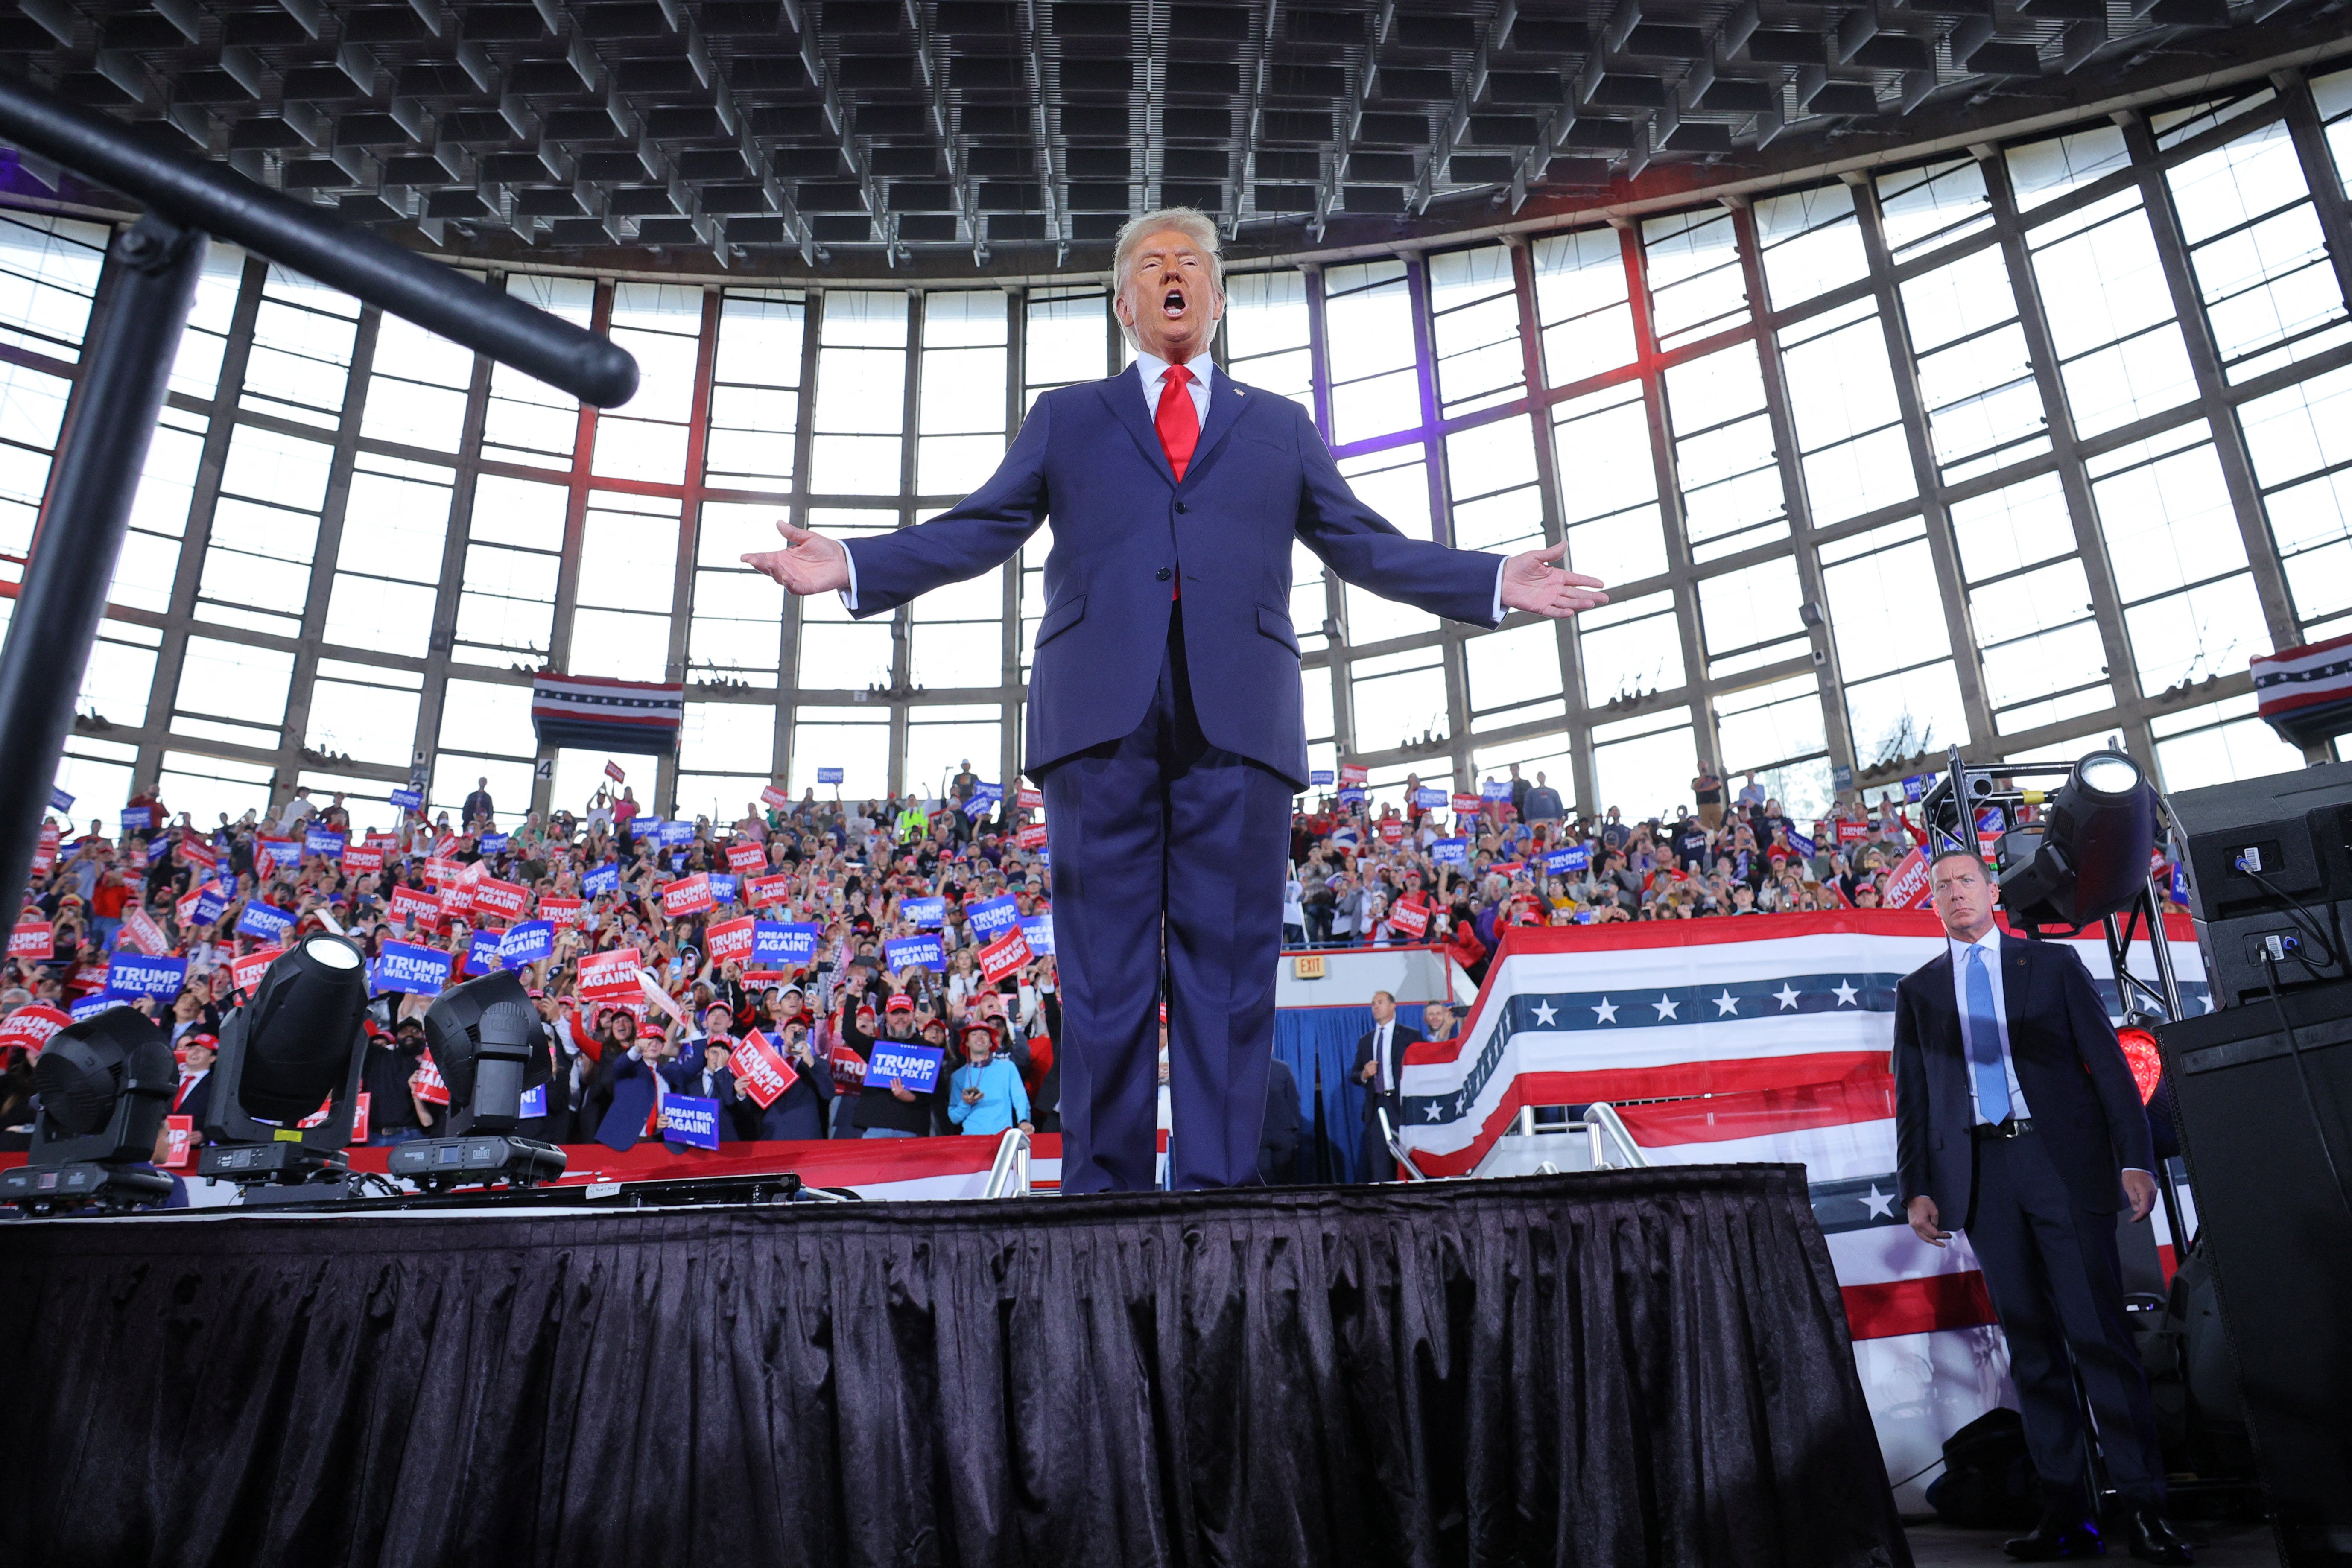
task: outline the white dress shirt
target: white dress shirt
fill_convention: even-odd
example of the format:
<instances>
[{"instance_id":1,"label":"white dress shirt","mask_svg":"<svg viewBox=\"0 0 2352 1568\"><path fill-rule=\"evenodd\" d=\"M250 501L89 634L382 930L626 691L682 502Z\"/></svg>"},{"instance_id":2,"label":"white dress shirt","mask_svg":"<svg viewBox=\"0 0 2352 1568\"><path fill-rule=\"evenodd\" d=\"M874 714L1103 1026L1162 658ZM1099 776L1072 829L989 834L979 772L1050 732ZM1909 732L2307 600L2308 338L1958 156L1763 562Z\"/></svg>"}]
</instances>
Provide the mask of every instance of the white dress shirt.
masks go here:
<instances>
[{"instance_id":1,"label":"white dress shirt","mask_svg":"<svg viewBox=\"0 0 2352 1568\"><path fill-rule=\"evenodd\" d=\"M1393 1073L1391 1059L1391 1042L1393 1025L1392 1019L1390 1023L1376 1023L1373 1033L1373 1057L1378 1068L1377 1079L1380 1091L1384 1094L1391 1092Z\"/></svg>"},{"instance_id":2,"label":"white dress shirt","mask_svg":"<svg viewBox=\"0 0 2352 1568\"><path fill-rule=\"evenodd\" d=\"M1147 416L1155 422L1170 363L1139 348L1135 363L1139 388L1145 399ZM1193 377L1186 388L1192 400L1200 427L1204 431L1211 400L1211 383L1217 373L1213 362L1203 354L1185 365ZM845 549L850 583L841 595L845 606L854 614L857 606L857 584L854 556ZM1503 571L1508 560L1498 560L1491 619L1499 622L1503 616Z\"/></svg>"},{"instance_id":3,"label":"white dress shirt","mask_svg":"<svg viewBox=\"0 0 2352 1568\"><path fill-rule=\"evenodd\" d=\"M2007 1030L2005 995L2000 961L2000 930L1994 924L1972 944L1947 938L1953 960L1954 990L1969 1058L1968 1081L1976 1123L1992 1121L1977 1103L1976 1047L1979 1043L1969 1037L1969 974L1971 948L1984 952L1983 963L1990 978L1998 1045L2011 1095L2010 1117L2024 1121L2031 1116L2017 1077Z\"/></svg>"}]
</instances>

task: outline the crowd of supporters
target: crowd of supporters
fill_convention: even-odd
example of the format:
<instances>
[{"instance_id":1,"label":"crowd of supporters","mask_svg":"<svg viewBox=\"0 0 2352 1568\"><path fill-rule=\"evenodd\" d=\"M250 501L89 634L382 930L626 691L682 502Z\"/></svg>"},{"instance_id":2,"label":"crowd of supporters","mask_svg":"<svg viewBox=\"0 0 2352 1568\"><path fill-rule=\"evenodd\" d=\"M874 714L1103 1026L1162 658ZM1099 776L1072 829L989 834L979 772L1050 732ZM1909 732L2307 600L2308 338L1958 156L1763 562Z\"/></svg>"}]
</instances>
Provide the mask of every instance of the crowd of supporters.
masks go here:
<instances>
[{"instance_id":1,"label":"crowd of supporters","mask_svg":"<svg viewBox=\"0 0 2352 1568\"><path fill-rule=\"evenodd\" d=\"M348 933L372 961L424 949L454 985L505 963L530 990L549 1034L555 1081L525 1133L571 1142L598 1137L621 1081L719 1100L721 1138L761 1139L982 1133L1058 1127L1060 1014L1049 926L1051 858L1030 791L1004 798L965 766L941 800L795 800L772 788L734 821L656 819L625 786L501 832L486 787L453 813L373 809L399 820L381 828L302 790L268 810L202 827L148 793L79 836L58 822L10 942L0 1023L29 1005L64 1014L105 999L119 955L142 952L184 963L179 992L133 999L171 1026L197 1111L218 1028L274 951L319 929ZM1508 927L1878 907L1923 831L1890 797L1870 811L1853 800L1800 823L1750 777L1736 791L1701 763L1689 803L1655 816L1573 813L1544 775L1486 779L1475 797L1406 783L1400 800L1345 788L1307 796L1294 821L1284 936L1291 946L1440 944L1478 979ZM422 1063L429 986L378 994L369 1031L370 1142L429 1135L442 1110ZM946 1064L929 1090L866 1075L877 1041L939 1047ZM762 1106L738 1079L735 1047L755 1033L790 1068L791 1086ZM0 1080L0 1139L18 1137L30 1116L26 1040L10 1046ZM802 933L793 961L747 957L747 917ZM498 958L503 934L544 920L545 956ZM1028 939L1017 963L984 965L983 953L1016 917ZM893 942L935 937L930 962L907 962Z\"/></svg>"}]
</instances>

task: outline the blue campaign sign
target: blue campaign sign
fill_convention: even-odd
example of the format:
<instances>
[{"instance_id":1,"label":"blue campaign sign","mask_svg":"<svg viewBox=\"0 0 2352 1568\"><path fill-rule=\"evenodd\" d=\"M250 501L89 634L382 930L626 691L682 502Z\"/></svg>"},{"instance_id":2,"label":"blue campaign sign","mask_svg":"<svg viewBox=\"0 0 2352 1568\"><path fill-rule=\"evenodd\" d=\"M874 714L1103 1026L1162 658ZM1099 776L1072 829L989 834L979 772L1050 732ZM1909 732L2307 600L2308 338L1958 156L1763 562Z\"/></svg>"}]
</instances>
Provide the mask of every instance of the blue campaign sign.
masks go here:
<instances>
[{"instance_id":1,"label":"blue campaign sign","mask_svg":"<svg viewBox=\"0 0 2352 1568\"><path fill-rule=\"evenodd\" d=\"M227 894L215 884L208 884L198 890L195 901L183 925L189 927L209 926L217 921L225 910L227 903Z\"/></svg>"},{"instance_id":2,"label":"blue campaign sign","mask_svg":"<svg viewBox=\"0 0 2352 1568\"><path fill-rule=\"evenodd\" d=\"M1591 852L1588 847L1580 845L1547 853L1543 858L1543 867L1546 873L1552 876L1562 876L1583 871L1590 867Z\"/></svg>"},{"instance_id":3,"label":"blue campaign sign","mask_svg":"<svg viewBox=\"0 0 2352 1568\"><path fill-rule=\"evenodd\" d=\"M510 836L503 833L485 833L480 836L478 842L479 852L486 856L507 852L510 843Z\"/></svg>"},{"instance_id":4,"label":"blue campaign sign","mask_svg":"<svg viewBox=\"0 0 2352 1568\"><path fill-rule=\"evenodd\" d=\"M550 921L533 921L518 924L508 931L499 943L498 952L501 966L511 967L545 959L552 955L553 928Z\"/></svg>"},{"instance_id":5,"label":"blue campaign sign","mask_svg":"<svg viewBox=\"0 0 2352 1568\"><path fill-rule=\"evenodd\" d=\"M60 788L53 787L50 798L50 810L69 814L72 810L76 797Z\"/></svg>"},{"instance_id":6,"label":"blue campaign sign","mask_svg":"<svg viewBox=\"0 0 2352 1568\"><path fill-rule=\"evenodd\" d=\"M937 1083L944 1055L941 1047L920 1046L891 1040L876 1040L869 1055L865 1081L869 1084L897 1079L902 1086L916 1093L929 1092Z\"/></svg>"},{"instance_id":7,"label":"blue campaign sign","mask_svg":"<svg viewBox=\"0 0 2352 1568\"><path fill-rule=\"evenodd\" d=\"M1418 787L1415 792L1413 804L1423 808L1444 808L1450 804L1451 797L1450 791L1441 786L1424 786Z\"/></svg>"},{"instance_id":8,"label":"blue campaign sign","mask_svg":"<svg viewBox=\"0 0 2352 1568\"><path fill-rule=\"evenodd\" d=\"M466 972L474 974L486 974L499 970L502 932L478 931L472 935L465 960Z\"/></svg>"},{"instance_id":9,"label":"blue campaign sign","mask_svg":"<svg viewBox=\"0 0 2352 1568\"><path fill-rule=\"evenodd\" d=\"M663 819L652 816L640 816L634 819L631 825L631 830L635 837L658 843L664 824Z\"/></svg>"},{"instance_id":10,"label":"blue campaign sign","mask_svg":"<svg viewBox=\"0 0 2352 1568\"><path fill-rule=\"evenodd\" d=\"M940 973L945 971L944 952L940 938L932 934L887 940L883 946L886 967L894 973L911 965L919 965Z\"/></svg>"},{"instance_id":11,"label":"blue campaign sign","mask_svg":"<svg viewBox=\"0 0 2352 1568\"><path fill-rule=\"evenodd\" d=\"M607 863L590 871L583 877L582 885L584 893L591 898L617 890L620 869L616 864Z\"/></svg>"},{"instance_id":12,"label":"blue campaign sign","mask_svg":"<svg viewBox=\"0 0 2352 1568\"><path fill-rule=\"evenodd\" d=\"M2186 905L2189 902L2189 889L2185 865L2176 863L2171 868L2169 882L2169 897L2172 901Z\"/></svg>"},{"instance_id":13,"label":"blue campaign sign","mask_svg":"<svg viewBox=\"0 0 2352 1568\"><path fill-rule=\"evenodd\" d=\"M310 827L305 832L304 853L340 859L345 851L347 837L343 834L321 827Z\"/></svg>"},{"instance_id":14,"label":"blue campaign sign","mask_svg":"<svg viewBox=\"0 0 2352 1568\"><path fill-rule=\"evenodd\" d=\"M143 832L152 827L152 815L151 807L124 808L120 816L121 831L126 834Z\"/></svg>"},{"instance_id":15,"label":"blue campaign sign","mask_svg":"<svg viewBox=\"0 0 2352 1568\"><path fill-rule=\"evenodd\" d=\"M525 1119L546 1116L547 1112L547 1086L543 1084L530 1089L520 1098L519 1114Z\"/></svg>"},{"instance_id":16,"label":"blue campaign sign","mask_svg":"<svg viewBox=\"0 0 2352 1568\"><path fill-rule=\"evenodd\" d=\"M423 811L424 798L421 791L415 789L396 789L390 792L388 799L391 806L403 811Z\"/></svg>"},{"instance_id":17,"label":"blue campaign sign","mask_svg":"<svg viewBox=\"0 0 2352 1568\"><path fill-rule=\"evenodd\" d=\"M1002 784L982 783L976 785L975 798L983 799L992 802L1002 801L1003 797L1003 789Z\"/></svg>"},{"instance_id":18,"label":"blue campaign sign","mask_svg":"<svg viewBox=\"0 0 2352 1568\"><path fill-rule=\"evenodd\" d=\"M688 852L683 849L674 849L668 857L668 863L672 872L680 873L684 871L688 857Z\"/></svg>"},{"instance_id":19,"label":"blue campaign sign","mask_svg":"<svg viewBox=\"0 0 2352 1568\"><path fill-rule=\"evenodd\" d=\"M670 1093L662 1103L662 1132L663 1140L716 1151L719 1145L719 1102L715 1100Z\"/></svg>"},{"instance_id":20,"label":"blue campaign sign","mask_svg":"<svg viewBox=\"0 0 2352 1568\"><path fill-rule=\"evenodd\" d=\"M1480 793L1482 799L1492 802L1507 802L1511 797L1511 785L1509 780L1489 780L1482 783Z\"/></svg>"},{"instance_id":21,"label":"blue campaign sign","mask_svg":"<svg viewBox=\"0 0 2352 1568\"><path fill-rule=\"evenodd\" d=\"M761 921L755 923L751 965L754 969L773 969L814 962L821 930L816 923Z\"/></svg>"},{"instance_id":22,"label":"blue campaign sign","mask_svg":"<svg viewBox=\"0 0 2352 1568\"><path fill-rule=\"evenodd\" d=\"M821 784L828 784L840 785L844 781L844 769L839 767L819 767L817 773L817 782Z\"/></svg>"},{"instance_id":23,"label":"blue campaign sign","mask_svg":"<svg viewBox=\"0 0 2352 1568\"><path fill-rule=\"evenodd\" d=\"M247 902L240 914L235 929L238 934L251 935L271 942L282 942L296 919L292 913L258 901Z\"/></svg>"},{"instance_id":24,"label":"blue campaign sign","mask_svg":"<svg viewBox=\"0 0 2352 1568\"><path fill-rule=\"evenodd\" d=\"M945 898L935 896L917 899L908 899L901 900L900 910L903 918L916 926L936 928L944 924Z\"/></svg>"},{"instance_id":25,"label":"blue campaign sign","mask_svg":"<svg viewBox=\"0 0 2352 1568\"><path fill-rule=\"evenodd\" d=\"M1791 830L1787 836L1789 845L1799 856L1811 859L1816 853L1816 844L1814 838Z\"/></svg>"},{"instance_id":26,"label":"blue campaign sign","mask_svg":"<svg viewBox=\"0 0 2352 1568\"><path fill-rule=\"evenodd\" d=\"M70 1009L70 1018L76 1023L88 1020L121 1005L118 1000L110 994L103 993L83 998L73 1003Z\"/></svg>"},{"instance_id":27,"label":"blue campaign sign","mask_svg":"<svg viewBox=\"0 0 2352 1568\"><path fill-rule=\"evenodd\" d=\"M993 939L1013 927L1020 920L1017 899L1010 894L968 905L965 910L969 925L976 939L983 942Z\"/></svg>"},{"instance_id":28,"label":"blue campaign sign","mask_svg":"<svg viewBox=\"0 0 2352 1568\"><path fill-rule=\"evenodd\" d=\"M715 903L731 905L737 901L737 878L731 874L712 872L708 877Z\"/></svg>"},{"instance_id":29,"label":"blue campaign sign","mask_svg":"<svg viewBox=\"0 0 2352 1568\"><path fill-rule=\"evenodd\" d=\"M691 843L696 836L696 829L693 823L673 820L662 823L659 836L661 843L667 846L677 846Z\"/></svg>"},{"instance_id":30,"label":"blue campaign sign","mask_svg":"<svg viewBox=\"0 0 2352 1568\"><path fill-rule=\"evenodd\" d=\"M1333 770L1310 770L1310 787L1327 786L1335 782L1335 773Z\"/></svg>"},{"instance_id":31,"label":"blue campaign sign","mask_svg":"<svg viewBox=\"0 0 2352 1568\"><path fill-rule=\"evenodd\" d=\"M415 944L386 942L376 963L373 988L376 992L399 992L430 995L438 994L447 984L453 956L445 952Z\"/></svg>"},{"instance_id":32,"label":"blue campaign sign","mask_svg":"<svg viewBox=\"0 0 2352 1568\"><path fill-rule=\"evenodd\" d=\"M1368 799L1367 790L1360 786L1349 786L1340 790L1336 798L1340 805L1360 805Z\"/></svg>"},{"instance_id":33,"label":"blue campaign sign","mask_svg":"<svg viewBox=\"0 0 2352 1568\"><path fill-rule=\"evenodd\" d=\"M1025 941L1033 954L1051 956L1055 953L1053 925L1049 915L1022 917L1018 923Z\"/></svg>"},{"instance_id":34,"label":"blue campaign sign","mask_svg":"<svg viewBox=\"0 0 2352 1568\"><path fill-rule=\"evenodd\" d=\"M134 1000L144 996L167 1001L177 996L185 983L186 959L156 957L120 951L110 963L105 994L119 1000Z\"/></svg>"},{"instance_id":35,"label":"blue campaign sign","mask_svg":"<svg viewBox=\"0 0 2352 1568\"><path fill-rule=\"evenodd\" d=\"M1911 775L1902 779L1901 783L1904 798L1906 803L1916 803L1923 797L1925 787L1920 775Z\"/></svg>"},{"instance_id":36,"label":"blue campaign sign","mask_svg":"<svg viewBox=\"0 0 2352 1568\"><path fill-rule=\"evenodd\" d=\"M1432 863L1438 865L1467 865L1468 839L1461 837L1436 840L1431 847Z\"/></svg>"}]
</instances>

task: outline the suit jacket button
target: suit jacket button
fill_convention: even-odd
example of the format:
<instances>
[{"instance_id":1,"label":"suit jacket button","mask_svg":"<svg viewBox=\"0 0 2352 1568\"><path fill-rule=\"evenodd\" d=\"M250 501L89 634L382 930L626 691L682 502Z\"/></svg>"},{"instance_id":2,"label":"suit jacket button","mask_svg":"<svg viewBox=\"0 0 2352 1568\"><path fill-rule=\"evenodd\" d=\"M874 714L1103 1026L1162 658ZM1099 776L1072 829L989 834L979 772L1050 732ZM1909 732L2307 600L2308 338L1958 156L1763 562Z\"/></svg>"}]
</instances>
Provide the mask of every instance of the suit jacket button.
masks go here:
<instances>
[{"instance_id":1,"label":"suit jacket button","mask_svg":"<svg viewBox=\"0 0 2352 1568\"><path fill-rule=\"evenodd\" d=\"M1157 580L1164 582L1171 580L1172 574L1171 569L1163 567L1159 569L1156 574Z\"/></svg>"},{"instance_id":2,"label":"suit jacket button","mask_svg":"<svg viewBox=\"0 0 2352 1568\"><path fill-rule=\"evenodd\" d=\"M1188 512L1189 509L1187 503L1177 501L1174 507L1175 511L1181 514Z\"/></svg>"}]
</instances>

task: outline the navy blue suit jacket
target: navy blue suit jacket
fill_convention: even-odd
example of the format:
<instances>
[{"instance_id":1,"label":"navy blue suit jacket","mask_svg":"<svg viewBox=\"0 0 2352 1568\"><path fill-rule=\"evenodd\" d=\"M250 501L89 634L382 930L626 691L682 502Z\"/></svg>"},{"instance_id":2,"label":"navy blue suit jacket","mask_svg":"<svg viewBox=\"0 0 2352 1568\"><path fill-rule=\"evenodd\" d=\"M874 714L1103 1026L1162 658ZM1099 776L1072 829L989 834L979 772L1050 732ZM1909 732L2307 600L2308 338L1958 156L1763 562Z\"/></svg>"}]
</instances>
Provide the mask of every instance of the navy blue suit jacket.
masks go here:
<instances>
[{"instance_id":1,"label":"navy blue suit jacket","mask_svg":"<svg viewBox=\"0 0 2352 1568\"><path fill-rule=\"evenodd\" d=\"M2000 942L2003 996L2011 1057L2030 1116L2076 1208L2108 1215L2121 1207L2120 1172L2127 1168L2153 1171L2152 1138L2134 1078L2093 982L2067 942L2029 942L2004 933ZM1941 1226L1958 1230L1970 1214L1974 1176L1969 1071L1948 943L1942 954L1905 978L1897 987L1893 1058L1900 1202L1923 1194L1935 1198Z\"/></svg>"},{"instance_id":2,"label":"navy blue suit jacket","mask_svg":"<svg viewBox=\"0 0 2352 1568\"><path fill-rule=\"evenodd\" d=\"M1049 517L1054 540L1043 571L1047 606L1035 633L1024 767L1033 775L1080 751L1125 737L1141 721L1157 685L1171 615L1171 578L1180 578L1193 705L1207 742L1264 764L1302 789L1307 781L1297 637L1288 610L1295 538L1346 581L1444 617L1492 626L1499 557L1408 538L1354 498L1306 412L1287 399L1235 383L1219 367L1210 379L1210 409L1182 482L1177 482L1151 420L1139 370L1131 366L1114 378L1050 391L1038 399L996 473L960 505L921 525L850 542L860 618L886 613L934 587L976 575L1010 559Z\"/></svg>"}]
</instances>

